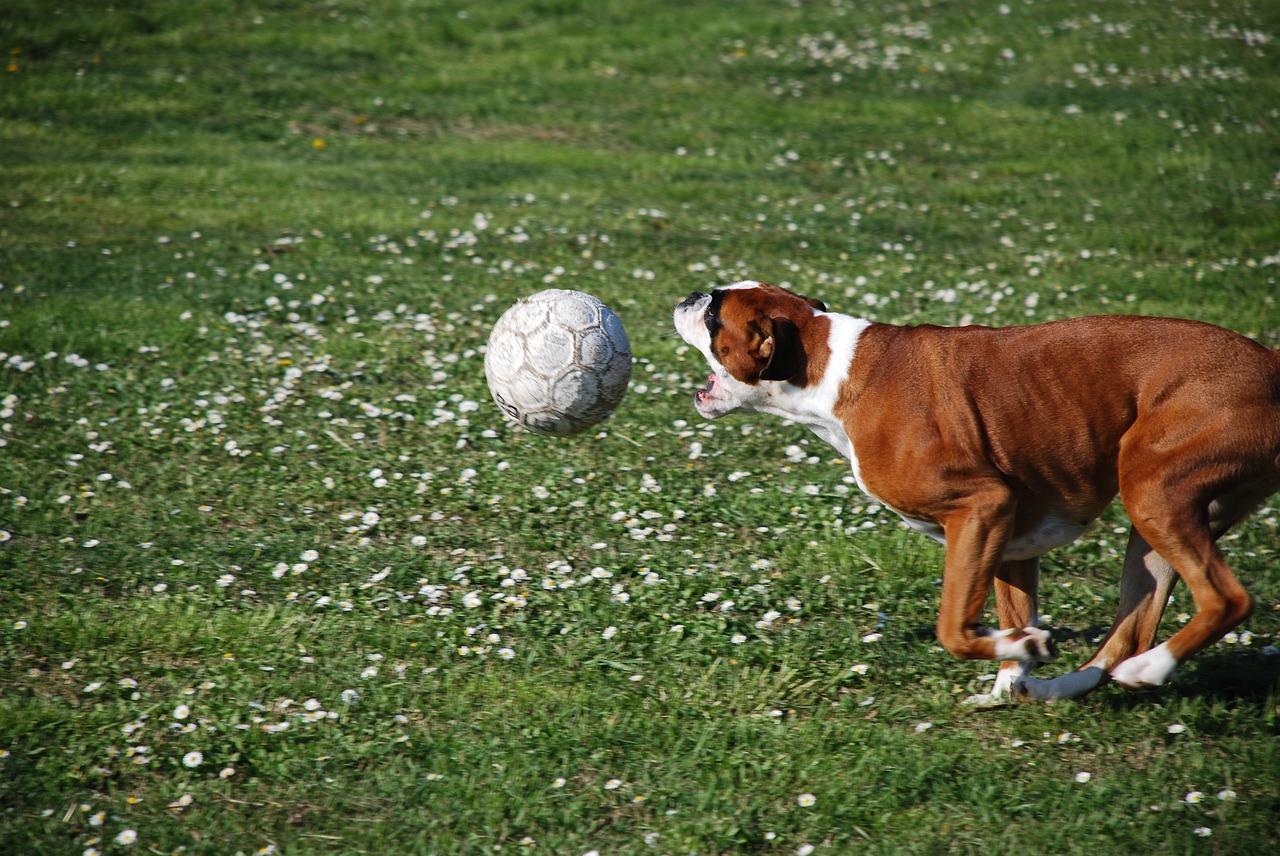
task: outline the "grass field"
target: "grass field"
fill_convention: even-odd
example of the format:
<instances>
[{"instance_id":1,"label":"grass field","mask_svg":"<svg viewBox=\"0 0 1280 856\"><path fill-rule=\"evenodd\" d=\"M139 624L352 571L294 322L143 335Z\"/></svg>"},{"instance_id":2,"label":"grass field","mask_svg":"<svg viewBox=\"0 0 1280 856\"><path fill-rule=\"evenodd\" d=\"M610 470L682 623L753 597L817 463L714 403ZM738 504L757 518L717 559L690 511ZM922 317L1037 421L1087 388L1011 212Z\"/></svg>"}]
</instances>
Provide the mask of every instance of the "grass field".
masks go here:
<instances>
[{"instance_id":1,"label":"grass field","mask_svg":"<svg viewBox=\"0 0 1280 856\"><path fill-rule=\"evenodd\" d=\"M894 322L1017 324L1101 312L1185 315L1223 324L1280 348L1280 9L1269 3L900 0L787 2L572 0L58 3L9 0L0 22L0 612L0 853L871 853L1273 853L1280 849L1280 497L1223 544L1259 604L1252 619L1153 694L1105 688L1081 701L976 712L959 701L990 686L995 664L954 661L933 639L942 552L857 492L845 461L802 429L760 416L701 423L690 402L706 367L672 332L670 310L688 291L751 276L790 286L842 311ZM481 372L487 329L516 297L553 285L596 293L623 317L637 358L628 397L600 431L558 441L515 430L491 403ZM1082 663L1113 615L1126 520L1117 507L1078 543L1046 557L1042 610L1064 653L1049 675ZM1193 607L1180 587L1164 622L1167 635Z\"/></svg>"}]
</instances>

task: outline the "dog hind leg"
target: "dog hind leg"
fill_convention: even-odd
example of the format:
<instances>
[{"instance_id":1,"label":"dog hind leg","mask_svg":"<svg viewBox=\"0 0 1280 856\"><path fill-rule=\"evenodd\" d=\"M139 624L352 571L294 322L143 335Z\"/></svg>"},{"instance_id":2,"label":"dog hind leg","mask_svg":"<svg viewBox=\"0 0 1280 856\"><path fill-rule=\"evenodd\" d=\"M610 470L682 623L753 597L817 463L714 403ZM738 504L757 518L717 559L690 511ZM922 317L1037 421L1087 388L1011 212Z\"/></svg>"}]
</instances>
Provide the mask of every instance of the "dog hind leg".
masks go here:
<instances>
[{"instance_id":1,"label":"dog hind leg","mask_svg":"<svg viewBox=\"0 0 1280 856\"><path fill-rule=\"evenodd\" d=\"M1136 528L1131 528L1120 586L1119 602L1114 623L1098 650L1089 661L1074 672L1049 680L1021 679L1015 688L1015 697L1039 700L1051 700L1081 696L1111 679L1113 669L1152 650L1169 596L1179 577L1172 565L1152 549ZM1252 511L1270 492L1269 486L1222 498L1209 505L1209 526L1212 539L1217 540L1236 522ZM1168 681L1177 665L1165 650L1126 666L1122 674L1137 679ZM1158 684L1145 682L1137 685L1153 686Z\"/></svg>"},{"instance_id":2,"label":"dog hind leg","mask_svg":"<svg viewBox=\"0 0 1280 856\"><path fill-rule=\"evenodd\" d=\"M1151 647L1172 579L1154 589L1160 595L1147 607L1146 620L1138 622L1133 631L1135 644L1129 657L1118 663L1110 658L1124 652L1128 645L1114 648L1104 666L1110 668L1112 679L1129 689L1161 686L1169 680L1178 666L1199 651L1218 640L1250 615L1253 607L1252 599L1237 579L1214 542L1230 525L1247 511L1246 505L1233 502L1216 502L1205 512L1161 517L1143 515L1140 499L1131 512L1139 538L1155 549L1142 562L1147 569L1171 566L1188 586L1196 606L1196 615L1163 644ZM1206 518L1211 512L1216 518L1211 522Z\"/></svg>"},{"instance_id":3,"label":"dog hind leg","mask_svg":"<svg viewBox=\"0 0 1280 856\"><path fill-rule=\"evenodd\" d=\"M1178 574L1170 563L1152 549L1136 528L1131 528L1120 586L1119 602L1114 623L1099 649L1083 668L1097 667L1108 672L1122 662L1153 647L1160 622L1168 601L1169 594L1178 579Z\"/></svg>"},{"instance_id":4,"label":"dog hind leg","mask_svg":"<svg viewBox=\"0 0 1280 856\"><path fill-rule=\"evenodd\" d=\"M1172 566L1152 550L1136 529L1131 529L1120 586L1120 597L1116 618L1102 645L1090 660L1075 671L1050 680L1022 679L1015 686L1015 695L1019 698L1046 701L1080 697L1109 681L1111 669L1135 655L1151 648L1171 589L1178 577Z\"/></svg>"}]
</instances>

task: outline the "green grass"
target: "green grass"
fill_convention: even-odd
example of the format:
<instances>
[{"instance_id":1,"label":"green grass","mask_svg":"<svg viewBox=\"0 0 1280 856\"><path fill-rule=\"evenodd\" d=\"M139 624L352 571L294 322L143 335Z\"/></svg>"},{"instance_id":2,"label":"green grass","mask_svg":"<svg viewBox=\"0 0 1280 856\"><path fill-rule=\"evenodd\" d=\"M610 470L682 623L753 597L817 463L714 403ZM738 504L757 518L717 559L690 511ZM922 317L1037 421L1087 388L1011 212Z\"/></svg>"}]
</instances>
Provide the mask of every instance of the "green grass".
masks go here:
<instances>
[{"instance_id":1,"label":"green grass","mask_svg":"<svg viewBox=\"0 0 1280 856\"><path fill-rule=\"evenodd\" d=\"M959 700L986 687L995 664L955 662L933 640L942 553L857 492L845 461L797 427L753 416L702 424L689 402L706 369L671 331L670 308L691 289L751 276L789 285L844 311L898 323L1021 323L1099 312L1174 314L1218 322L1280 348L1277 13L1266 4L933 3L350 2L47 4L17 0L0 21L7 62L0 90L0 624L0 852L570 853L996 853L1265 853L1280 847L1280 589L1277 499L1224 542L1259 605L1251 620L1155 694L1105 688L1081 701L977 713ZM515 431L490 403L480 363L489 327L514 298L552 284L597 293L623 317L637 360L628 398L598 432L559 441ZM1083 662L1113 615L1125 519L1118 508L1080 542L1047 557L1042 608L1064 651L1050 674ZM1169 634L1192 604L1180 588L1164 624Z\"/></svg>"}]
</instances>

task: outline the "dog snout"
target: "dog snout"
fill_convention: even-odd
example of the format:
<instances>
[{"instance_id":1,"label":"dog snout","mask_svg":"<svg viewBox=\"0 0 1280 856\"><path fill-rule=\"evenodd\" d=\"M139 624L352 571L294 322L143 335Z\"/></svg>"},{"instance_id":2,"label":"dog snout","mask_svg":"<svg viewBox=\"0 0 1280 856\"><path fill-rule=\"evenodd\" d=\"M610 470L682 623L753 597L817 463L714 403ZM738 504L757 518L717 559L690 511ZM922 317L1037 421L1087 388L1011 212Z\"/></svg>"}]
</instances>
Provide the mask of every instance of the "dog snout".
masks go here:
<instances>
[{"instance_id":1,"label":"dog snout","mask_svg":"<svg viewBox=\"0 0 1280 856\"><path fill-rule=\"evenodd\" d=\"M694 290L684 301L680 303L678 308L685 308L690 307L702 300L708 297L708 295L702 292Z\"/></svg>"}]
</instances>

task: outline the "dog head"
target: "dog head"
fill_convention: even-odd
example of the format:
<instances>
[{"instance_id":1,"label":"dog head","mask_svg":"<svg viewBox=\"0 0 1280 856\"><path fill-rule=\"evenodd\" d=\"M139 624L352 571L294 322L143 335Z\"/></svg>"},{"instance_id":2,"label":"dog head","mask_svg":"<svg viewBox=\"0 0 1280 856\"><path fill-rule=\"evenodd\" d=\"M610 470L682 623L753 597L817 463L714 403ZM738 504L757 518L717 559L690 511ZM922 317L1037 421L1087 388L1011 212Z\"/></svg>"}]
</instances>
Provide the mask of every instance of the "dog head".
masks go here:
<instances>
[{"instance_id":1,"label":"dog head","mask_svg":"<svg viewBox=\"0 0 1280 856\"><path fill-rule=\"evenodd\" d=\"M695 291L675 308L675 328L684 340L703 354L712 370L708 385L695 394L695 408L705 418L715 418L738 409L756 410L766 405L784 383L804 388L809 382L810 356L803 331L827 308L822 302L797 295L784 289L749 280L713 290L710 295Z\"/></svg>"}]
</instances>

